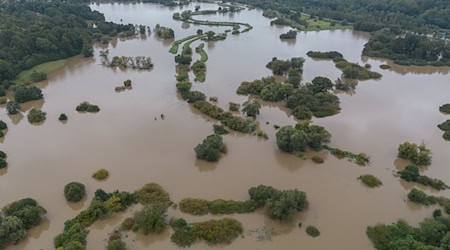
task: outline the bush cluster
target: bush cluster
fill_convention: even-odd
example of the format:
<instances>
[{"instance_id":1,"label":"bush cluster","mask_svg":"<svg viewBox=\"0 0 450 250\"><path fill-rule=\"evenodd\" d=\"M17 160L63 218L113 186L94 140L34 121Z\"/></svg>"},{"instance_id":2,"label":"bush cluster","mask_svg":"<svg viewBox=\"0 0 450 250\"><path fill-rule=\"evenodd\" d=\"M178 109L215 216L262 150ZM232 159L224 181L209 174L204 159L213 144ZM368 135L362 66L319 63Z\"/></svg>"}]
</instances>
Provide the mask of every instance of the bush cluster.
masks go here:
<instances>
[{"instance_id":1,"label":"bush cluster","mask_svg":"<svg viewBox=\"0 0 450 250\"><path fill-rule=\"evenodd\" d=\"M443 132L444 130L443 138L448 141L450 141L450 120L448 120L442 123L443 124L438 125L438 128L442 130Z\"/></svg>"},{"instance_id":2,"label":"bush cluster","mask_svg":"<svg viewBox=\"0 0 450 250\"><path fill-rule=\"evenodd\" d=\"M442 180L430 178L430 177L422 175L420 175L419 168L419 167L413 164L406 166L404 170L397 172L399 173L401 178L409 182L416 182L422 184L426 186L429 186L437 190L444 190L448 188L448 187Z\"/></svg>"},{"instance_id":3,"label":"bush cluster","mask_svg":"<svg viewBox=\"0 0 450 250\"><path fill-rule=\"evenodd\" d=\"M311 236L314 237L318 237L320 235L320 231L314 226L308 226L306 229L306 233Z\"/></svg>"},{"instance_id":4,"label":"bush cluster","mask_svg":"<svg viewBox=\"0 0 450 250\"><path fill-rule=\"evenodd\" d=\"M370 174L366 174L358 177L359 180L368 187L372 188L381 186L382 184L382 183L377 177Z\"/></svg>"},{"instance_id":5,"label":"bush cluster","mask_svg":"<svg viewBox=\"0 0 450 250\"><path fill-rule=\"evenodd\" d=\"M135 196L138 202L145 205L155 202L157 202L168 205L168 206L172 204L172 202L169 195L159 184L155 183L147 183L141 188L135 192Z\"/></svg>"},{"instance_id":6,"label":"bush cluster","mask_svg":"<svg viewBox=\"0 0 450 250\"><path fill-rule=\"evenodd\" d=\"M102 180L106 179L109 175L109 174L108 170L102 168L102 169L97 170L95 173L93 173L92 177L98 180Z\"/></svg>"},{"instance_id":7,"label":"bush cluster","mask_svg":"<svg viewBox=\"0 0 450 250\"><path fill-rule=\"evenodd\" d=\"M7 157L6 153L0 150L0 169L6 168L8 165L7 160L6 162Z\"/></svg>"},{"instance_id":8,"label":"bush cluster","mask_svg":"<svg viewBox=\"0 0 450 250\"><path fill-rule=\"evenodd\" d=\"M181 212L188 213L194 215L205 215L209 213L214 214L218 214L249 213L255 211L258 207L255 201L251 200L245 201L238 201L230 200L218 199L211 201L206 200L202 199L186 198L180 201L179 205Z\"/></svg>"},{"instance_id":9,"label":"bush cluster","mask_svg":"<svg viewBox=\"0 0 450 250\"><path fill-rule=\"evenodd\" d=\"M75 182L71 182L67 184L66 184L64 188L64 194L67 201L73 202L77 202L81 200L85 195L86 194L85 185L81 184L83 183Z\"/></svg>"},{"instance_id":10,"label":"bush cluster","mask_svg":"<svg viewBox=\"0 0 450 250\"><path fill-rule=\"evenodd\" d=\"M27 116L28 121L31 123L38 123L42 122L46 120L46 112L41 111L40 109L32 108L29 112Z\"/></svg>"},{"instance_id":11,"label":"bush cluster","mask_svg":"<svg viewBox=\"0 0 450 250\"><path fill-rule=\"evenodd\" d=\"M276 134L277 142L278 147L283 151L291 153L299 152L303 152L306 148L310 148L314 150L319 150L323 148L323 146L330 142L331 134L323 127L316 125L311 125L307 122L303 123L300 123L294 126L285 126L278 130Z\"/></svg>"},{"instance_id":12,"label":"bush cluster","mask_svg":"<svg viewBox=\"0 0 450 250\"><path fill-rule=\"evenodd\" d=\"M323 52L317 51L310 51L306 53L308 54L307 55L312 58L323 59L343 59L343 55L340 53L336 51Z\"/></svg>"},{"instance_id":13,"label":"bush cluster","mask_svg":"<svg viewBox=\"0 0 450 250\"><path fill-rule=\"evenodd\" d=\"M77 111L80 112L96 113L100 111L100 110L99 106L91 104L90 103L85 101L85 102L80 103L76 108Z\"/></svg>"},{"instance_id":14,"label":"bush cluster","mask_svg":"<svg viewBox=\"0 0 450 250\"><path fill-rule=\"evenodd\" d=\"M16 88L14 97L16 102L20 103L24 103L29 101L42 99L43 97L42 91L38 88L34 86L26 87L22 87L22 86Z\"/></svg>"},{"instance_id":15,"label":"bush cluster","mask_svg":"<svg viewBox=\"0 0 450 250\"><path fill-rule=\"evenodd\" d=\"M413 143L406 142L404 143L399 145L398 150L398 157L402 158L403 159L411 161L414 164L420 166L427 166L431 164L431 151L427 148L425 144L418 145Z\"/></svg>"},{"instance_id":16,"label":"bush cluster","mask_svg":"<svg viewBox=\"0 0 450 250\"><path fill-rule=\"evenodd\" d=\"M223 142L223 138L219 135L215 134L211 135L209 135L205 140L204 138L203 142L197 145L194 150L196 154L197 159L205 160L210 162L214 162L219 160L221 153L226 153L226 146Z\"/></svg>"}]
</instances>

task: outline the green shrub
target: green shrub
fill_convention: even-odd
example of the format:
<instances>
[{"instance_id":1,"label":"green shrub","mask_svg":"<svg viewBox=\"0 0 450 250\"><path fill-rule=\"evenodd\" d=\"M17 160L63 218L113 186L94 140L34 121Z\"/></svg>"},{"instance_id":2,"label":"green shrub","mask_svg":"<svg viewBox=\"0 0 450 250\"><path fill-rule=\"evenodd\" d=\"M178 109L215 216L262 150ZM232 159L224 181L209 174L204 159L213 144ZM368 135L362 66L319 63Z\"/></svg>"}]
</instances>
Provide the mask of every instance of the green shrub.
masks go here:
<instances>
[{"instance_id":1,"label":"green shrub","mask_svg":"<svg viewBox=\"0 0 450 250\"><path fill-rule=\"evenodd\" d=\"M230 218L225 218L218 220L211 220L204 222L192 223L193 230L197 236L197 238L205 240L209 244L213 245L214 244L221 244L230 243L241 234L243 233L242 224L238 221L234 219Z\"/></svg>"},{"instance_id":2,"label":"green shrub","mask_svg":"<svg viewBox=\"0 0 450 250\"><path fill-rule=\"evenodd\" d=\"M45 80L47 80L47 74L44 72L34 71L30 74L30 78L32 82L37 82Z\"/></svg>"},{"instance_id":3,"label":"green shrub","mask_svg":"<svg viewBox=\"0 0 450 250\"><path fill-rule=\"evenodd\" d=\"M29 112L27 116L28 121L31 123L39 123L45 121L46 117L46 112L41 111L40 109L32 108Z\"/></svg>"},{"instance_id":4,"label":"green shrub","mask_svg":"<svg viewBox=\"0 0 450 250\"><path fill-rule=\"evenodd\" d=\"M313 114L309 108L304 106L298 106L292 110L292 114L293 114L295 118L302 120L309 120L312 118Z\"/></svg>"},{"instance_id":5,"label":"green shrub","mask_svg":"<svg viewBox=\"0 0 450 250\"><path fill-rule=\"evenodd\" d=\"M415 203L426 205L430 205L435 203L431 198L427 196L427 194L422 191L415 188L413 188L408 194L408 199L411 201Z\"/></svg>"},{"instance_id":6,"label":"green shrub","mask_svg":"<svg viewBox=\"0 0 450 250\"><path fill-rule=\"evenodd\" d=\"M85 187L82 183L76 182L71 182L67 184L66 184L64 188L64 194L67 201L72 202L77 202L79 201L85 196L86 192Z\"/></svg>"},{"instance_id":7,"label":"green shrub","mask_svg":"<svg viewBox=\"0 0 450 250\"><path fill-rule=\"evenodd\" d=\"M128 88L132 87L131 86L132 81L128 79L124 81L124 87Z\"/></svg>"},{"instance_id":8,"label":"green shrub","mask_svg":"<svg viewBox=\"0 0 450 250\"><path fill-rule=\"evenodd\" d=\"M256 101L246 101L248 102L244 102L242 111L248 115L246 116L256 117L260 112L261 105Z\"/></svg>"},{"instance_id":9,"label":"green shrub","mask_svg":"<svg viewBox=\"0 0 450 250\"><path fill-rule=\"evenodd\" d=\"M214 132L215 134L220 135L224 135L229 133L229 131L222 125L218 125L214 124L213 126Z\"/></svg>"},{"instance_id":10,"label":"green shrub","mask_svg":"<svg viewBox=\"0 0 450 250\"><path fill-rule=\"evenodd\" d=\"M308 226L306 229L306 233L311 236L314 237L316 237L320 235L320 232L316 227L312 226Z\"/></svg>"},{"instance_id":11,"label":"green shrub","mask_svg":"<svg viewBox=\"0 0 450 250\"><path fill-rule=\"evenodd\" d=\"M439 107L440 112L441 112L445 113L450 114L450 103L446 104L445 104Z\"/></svg>"},{"instance_id":12,"label":"green shrub","mask_svg":"<svg viewBox=\"0 0 450 250\"><path fill-rule=\"evenodd\" d=\"M278 191L273 194L272 197L267 200L266 205L266 209L267 213L270 218L285 221L292 221L293 217L296 212L304 210L308 206L308 202L305 193L296 189L292 190L288 190Z\"/></svg>"},{"instance_id":13,"label":"green shrub","mask_svg":"<svg viewBox=\"0 0 450 250\"><path fill-rule=\"evenodd\" d=\"M120 228L125 231L128 231L132 229L134 225L134 218L127 218L121 223L121 227Z\"/></svg>"},{"instance_id":14,"label":"green shrub","mask_svg":"<svg viewBox=\"0 0 450 250\"><path fill-rule=\"evenodd\" d=\"M308 123L299 123L295 127L289 126L285 126L280 129L276 134L277 142L278 147L283 151L292 153L304 151L308 147L312 149L317 150L321 149L325 144L330 142L331 134L324 128L320 126L315 125L311 125Z\"/></svg>"},{"instance_id":15,"label":"green shrub","mask_svg":"<svg viewBox=\"0 0 450 250\"><path fill-rule=\"evenodd\" d=\"M109 250L124 250L128 249L126 247L125 241L124 243L121 239L115 239L110 241L109 241L107 246L106 249Z\"/></svg>"},{"instance_id":16,"label":"green shrub","mask_svg":"<svg viewBox=\"0 0 450 250\"><path fill-rule=\"evenodd\" d=\"M413 182L417 181L418 177L420 176L419 169L416 165L412 164L407 166L406 166L404 170L400 171L399 172L401 178L409 182Z\"/></svg>"},{"instance_id":17,"label":"green shrub","mask_svg":"<svg viewBox=\"0 0 450 250\"><path fill-rule=\"evenodd\" d=\"M448 120L444 122L439 125L438 124L438 128L444 131L450 131L450 120Z\"/></svg>"},{"instance_id":18,"label":"green shrub","mask_svg":"<svg viewBox=\"0 0 450 250\"><path fill-rule=\"evenodd\" d=\"M6 104L6 109L8 114L10 115L14 115L19 113L21 108L20 104L18 102L12 101L8 101Z\"/></svg>"},{"instance_id":19,"label":"green shrub","mask_svg":"<svg viewBox=\"0 0 450 250\"><path fill-rule=\"evenodd\" d=\"M182 247L189 247L197 241L197 237L198 237L196 233L193 229L191 225L188 225L184 219L179 219L174 222L176 222L173 226L174 230L175 230L171 237L171 241L175 243L177 246Z\"/></svg>"},{"instance_id":20,"label":"green shrub","mask_svg":"<svg viewBox=\"0 0 450 250\"><path fill-rule=\"evenodd\" d=\"M24 103L29 101L42 99L43 98L42 91L38 88L34 86L29 86L31 87L18 87L15 91L15 95L14 97L16 102L20 103Z\"/></svg>"},{"instance_id":21,"label":"green shrub","mask_svg":"<svg viewBox=\"0 0 450 250\"><path fill-rule=\"evenodd\" d=\"M98 180L102 180L106 179L109 175L109 174L108 170L102 168L102 169L97 170L95 173L93 173L92 177Z\"/></svg>"},{"instance_id":22,"label":"green shrub","mask_svg":"<svg viewBox=\"0 0 450 250\"><path fill-rule=\"evenodd\" d=\"M151 234L158 234L162 232L165 228L167 224L165 221L165 217L167 216L167 205L163 203L157 202L152 202L154 203L147 204L141 211L137 212L134 216L134 225L146 235Z\"/></svg>"},{"instance_id":23,"label":"green shrub","mask_svg":"<svg viewBox=\"0 0 450 250\"><path fill-rule=\"evenodd\" d=\"M34 226L36 226L40 224L43 215L44 215L48 212L33 199L31 198L26 198L14 202L9 204L3 208L3 211L6 216L13 216L18 218L21 222L23 228L27 230Z\"/></svg>"},{"instance_id":24,"label":"green shrub","mask_svg":"<svg viewBox=\"0 0 450 250\"><path fill-rule=\"evenodd\" d=\"M323 52L317 51L310 51L306 53L308 54L307 55L312 58L325 59L343 59L343 55L340 53L336 51Z\"/></svg>"},{"instance_id":25,"label":"green shrub","mask_svg":"<svg viewBox=\"0 0 450 250\"><path fill-rule=\"evenodd\" d=\"M76 108L77 111L80 112L84 112L95 113L100 111L100 108L96 105L91 104L88 102L81 102Z\"/></svg>"},{"instance_id":26,"label":"green shrub","mask_svg":"<svg viewBox=\"0 0 450 250\"><path fill-rule=\"evenodd\" d=\"M362 175L357 178L368 187L375 188L373 187L378 187L382 185L382 182L376 177L372 175L368 174L364 175Z\"/></svg>"},{"instance_id":27,"label":"green shrub","mask_svg":"<svg viewBox=\"0 0 450 250\"><path fill-rule=\"evenodd\" d=\"M448 141L450 141L450 131L445 131L443 135L443 138Z\"/></svg>"},{"instance_id":28,"label":"green shrub","mask_svg":"<svg viewBox=\"0 0 450 250\"><path fill-rule=\"evenodd\" d=\"M188 102L189 103L194 103L200 101L205 101L206 99L206 95L199 91L188 91L186 92L181 92L182 98Z\"/></svg>"},{"instance_id":29,"label":"green shrub","mask_svg":"<svg viewBox=\"0 0 450 250\"><path fill-rule=\"evenodd\" d=\"M155 202L159 202L167 205L167 206L171 205L172 202L171 202L169 194L158 184L154 183L149 183L145 185L140 189L135 192L136 197L138 202L145 205L145 204L149 204Z\"/></svg>"},{"instance_id":30,"label":"green shrub","mask_svg":"<svg viewBox=\"0 0 450 250\"><path fill-rule=\"evenodd\" d=\"M0 130L4 130L8 128L6 123L2 120L0 120Z\"/></svg>"},{"instance_id":31,"label":"green shrub","mask_svg":"<svg viewBox=\"0 0 450 250\"><path fill-rule=\"evenodd\" d=\"M389 69L392 67L386 64L381 64L379 67L382 69Z\"/></svg>"},{"instance_id":32,"label":"green shrub","mask_svg":"<svg viewBox=\"0 0 450 250\"><path fill-rule=\"evenodd\" d=\"M231 102L229 104L229 110L231 111L238 112L240 108L240 104Z\"/></svg>"},{"instance_id":33,"label":"green shrub","mask_svg":"<svg viewBox=\"0 0 450 250\"><path fill-rule=\"evenodd\" d=\"M58 119L60 120L58 121L67 121L68 119L67 115L63 113L61 114L60 115Z\"/></svg>"},{"instance_id":34,"label":"green shrub","mask_svg":"<svg viewBox=\"0 0 450 250\"><path fill-rule=\"evenodd\" d=\"M253 199L257 204L258 207L264 206L266 204L267 200L271 198L277 190L271 186L259 185L260 186L250 188L248 192L252 201Z\"/></svg>"},{"instance_id":35,"label":"green shrub","mask_svg":"<svg viewBox=\"0 0 450 250\"><path fill-rule=\"evenodd\" d=\"M180 210L184 213L188 213L194 215L204 215L209 213L209 208L210 202L206 200L201 199L185 198L180 201L179 206Z\"/></svg>"},{"instance_id":36,"label":"green shrub","mask_svg":"<svg viewBox=\"0 0 450 250\"><path fill-rule=\"evenodd\" d=\"M203 142L197 145L194 150L196 154L197 159L200 159L212 162L218 161L220 157L220 153L226 153L226 146L223 142L223 138L219 135L213 134L214 135L209 135L205 140L204 138Z\"/></svg>"},{"instance_id":37,"label":"green shrub","mask_svg":"<svg viewBox=\"0 0 450 250\"><path fill-rule=\"evenodd\" d=\"M245 213L249 213L254 211L257 209L257 205L256 201L251 200L247 201L240 201L228 200L219 199L212 201L209 206L210 212L213 214L222 214Z\"/></svg>"},{"instance_id":38,"label":"green shrub","mask_svg":"<svg viewBox=\"0 0 450 250\"><path fill-rule=\"evenodd\" d=\"M5 152L0 150L0 158L5 159L3 158L7 158L7 156Z\"/></svg>"},{"instance_id":39,"label":"green shrub","mask_svg":"<svg viewBox=\"0 0 450 250\"><path fill-rule=\"evenodd\" d=\"M0 158L0 169L6 168L8 165L8 164L5 158Z\"/></svg>"},{"instance_id":40,"label":"green shrub","mask_svg":"<svg viewBox=\"0 0 450 250\"><path fill-rule=\"evenodd\" d=\"M268 139L268 135L266 134L267 133L261 130L258 130L256 133L257 136L259 137L267 140Z\"/></svg>"},{"instance_id":41,"label":"green shrub","mask_svg":"<svg viewBox=\"0 0 450 250\"><path fill-rule=\"evenodd\" d=\"M314 156L311 158L313 162L320 164L324 163L324 162L323 158L322 158L318 156Z\"/></svg>"},{"instance_id":42,"label":"green shrub","mask_svg":"<svg viewBox=\"0 0 450 250\"><path fill-rule=\"evenodd\" d=\"M406 142L404 143L399 145L398 150L398 157L403 158L401 159L409 160L416 165L421 166L427 166L431 164L431 151L427 148L425 144L418 145L413 143Z\"/></svg>"}]
</instances>

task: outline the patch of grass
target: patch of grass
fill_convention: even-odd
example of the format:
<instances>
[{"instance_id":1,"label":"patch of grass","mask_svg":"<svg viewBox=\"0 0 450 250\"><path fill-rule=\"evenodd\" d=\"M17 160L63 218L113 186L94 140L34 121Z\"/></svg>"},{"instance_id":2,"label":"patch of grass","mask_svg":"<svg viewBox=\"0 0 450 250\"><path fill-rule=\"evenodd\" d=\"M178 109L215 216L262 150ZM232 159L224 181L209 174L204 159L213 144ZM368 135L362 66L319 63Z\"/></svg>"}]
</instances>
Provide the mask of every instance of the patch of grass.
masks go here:
<instances>
[{"instance_id":1,"label":"patch of grass","mask_svg":"<svg viewBox=\"0 0 450 250\"><path fill-rule=\"evenodd\" d=\"M382 182L376 177L372 175L368 174L364 175L362 175L358 177L359 180L368 187L375 188L373 187L378 187L382 185Z\"/></svg>"},{"instance_id":2,"label":"patch of grass","mask_svg":"<svg viewBox=\"0 0 450 250\"><path fill-rule=\"evenodd\" d=\"M22 71L15 80L16 84L21 84L25 83L32 82L32 74L35 72L39 72L43 73L48 74L58 69L62 68L67 64L68 60L66 59L61 59L63 60L51 61L46 63L40 64L28 70Z\"/></svg>"}]
</instances>

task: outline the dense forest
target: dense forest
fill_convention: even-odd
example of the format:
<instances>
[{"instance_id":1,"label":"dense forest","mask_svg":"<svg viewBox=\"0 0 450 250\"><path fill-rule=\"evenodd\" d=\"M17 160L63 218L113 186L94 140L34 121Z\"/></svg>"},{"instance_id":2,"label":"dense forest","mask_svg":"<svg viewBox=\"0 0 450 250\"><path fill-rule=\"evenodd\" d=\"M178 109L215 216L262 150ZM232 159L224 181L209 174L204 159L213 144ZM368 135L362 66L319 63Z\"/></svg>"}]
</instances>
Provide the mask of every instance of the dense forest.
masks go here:
<instances>
[{"instance_id":1,"label":"dense forest","mask_svg":"<svg viewBox=\"0 0 450 250\"><path fill-rule=\"evenodd\" d=\"M300 18L300 13L302 12L319 17L324 17L354 23L355 30L374 31L384 28L399 28L424 32L430 28L450 29L450 5L448 0L373 0L371 1L363 0L262 0L229 0L231 1L245 3L261 9L270 9L278 11L285 14L290 14L291 19Z\"/></svg>"},{"instance_id":2,"label":"dense forest","mask_svg":"<svg viewBox=\"0 0 450 250\"><path fill-rule=\"evenodd\" d=\"M92 11L86 4L54 2L34 2L20 3L0 4L0 82L4 88L8 88L11 81L23 70L29 69L39 64L50 61L69 57L82 53L86 56L92 55L91 41L95 38L99 40L105 35L116 35L121 32L134 35L135 29L134 25L122 25L106 22L102 13ZM90 25L95 22L95 26Z\"/></svg>"}]
</instances>

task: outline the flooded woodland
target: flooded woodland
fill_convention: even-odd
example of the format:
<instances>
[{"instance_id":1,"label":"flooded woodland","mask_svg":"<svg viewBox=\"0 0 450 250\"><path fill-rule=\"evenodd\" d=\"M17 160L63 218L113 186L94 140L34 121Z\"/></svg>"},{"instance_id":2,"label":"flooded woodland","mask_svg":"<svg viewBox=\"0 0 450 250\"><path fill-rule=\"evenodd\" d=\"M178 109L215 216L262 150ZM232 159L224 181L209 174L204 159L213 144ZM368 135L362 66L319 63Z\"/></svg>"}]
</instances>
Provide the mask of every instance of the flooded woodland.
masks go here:
<instances>
[{"instance_id":1,"label":"flooded woodland","mask_svg":"<svg viewBox=\"0 0 450 250\"><path fill-rule=\"evenodd\" d=\"M262 102L261 112L257 119L261 130L267 132L268 140L236 132L223 136L229 150L218 163L197 160L193 148L212 132L217 121L200 113L177 94L174 55L169 53L173 40L163 40L150 33L129 38L115 38L108 44L94 44L94 58L71 57L66 66L48 75L48 79L37 84L43 91L45 99L26 103L21 109L41 108L48 114L44 124L30 124L23 115L10 116L1 111L0 119L6 122L9 128L0 146L8 155L8 168L0 170L0 206L22 198L33 197L48 211L44 222L29 231L28 238L7 249L53 249L53 238L63 230L65 221L74 217L88 206L95 190L101 188L109 192L114 190L133 191L150 182L159 183L177 204L183 198L247 200L249 188L261 184L273 186L280 189L298 189L307 193L310 206L289 223L272 220L261 211L230 216L242 222L245 233L230 244L213 248L235 249L374 249L365 232L367 226L379 223L390 223L402 218L414 226L436 208L419 206L408 201L407 194L416 184L405 182L393 175L408 163L397 158L397 146L405 141L424 142L433 152L432 164L425 171L427 176L450 181L450 144L442 138L442 132L436 126L449 118L439 111L439 106L450 101L450 67L397 66L383 59L361 57L361 53L369 35L351 30L299 32L295 41L281 41L279 35L291 29L283 26L270 26L270 20L262 16L262 10L246 10L235 13L223 13L199 16L203 20L250 23L254 29L238 35L229 34L225 41L206 42L204 49L208 55L206 81L193 83L192 89L218 98L217 105L228 111L228 102L244 103L250 97L235 94L242 81L250 81L273 75L265 65L274 58L305 57L302 82L309 82L317 76L327 77L334 81L343 74L332 61L312 59L305 54L309 51L339 51L349 61L362 65L370 63L373 71L383 74L382 79L360 81L354 91L337 93L342 107L339 114L324 118L313 118L313 123L325 127L332 135L330 146L370 155L370 165L363 167L344 159L338 159L327 152L307 152L308 156L319 155L326 160L322 165L281 151L277 148L274 125L292 125L298 122L282 104ZM229 28L190 24L172 19L173 13L195 8L195 4L173 7L147 3L129 4L94 3L89 7L104 14L108 21L145 25L153 28L157 24L174 29L176 40L195 34L198 29L220 33ZM111 218L95 222L89 229L87 249L104 249L110 232L139 207L133 206L124 213L114 214ZM100 51L108 48L110 56L150 56L154 65L150 71L104 67L101 62ZM153 237L131 232L125 240L130 249L179 249L170 239L170 228L161 234ZM76 180L86 185L87 198L78 203L68 203L63 196L64 184ZM365 187L356 178L363 174L373 174L383 182L383 187L372 189ZM98 114L81 114L74 109L82 101L94 103L102 109ZM171 208L168 216L182 217L192 221L226 217L209 215L201 217L184 214ZM304 229L297 226L300 221L304 225L313 225L320 229L320 237L314 238L307 235ZM99 168L108 169L110 176L106 181L97 181L90 176ZM113 89L129 78L133 83L132 90L118 93ZM450 197L450 191L434 191L422 186L429 194ZM218 9L216 4L200 3L201 9ZM206 243L193 244L192 249L211 249ZM68 114L68 123L61 123L57 118L62 113ZM271 231L271 237L260 238L262 230ZM391 64L391 69L381 70L380 64ZM202 41L194 41L191 47L196 48Z\"/></svg>"}]
</instances>

